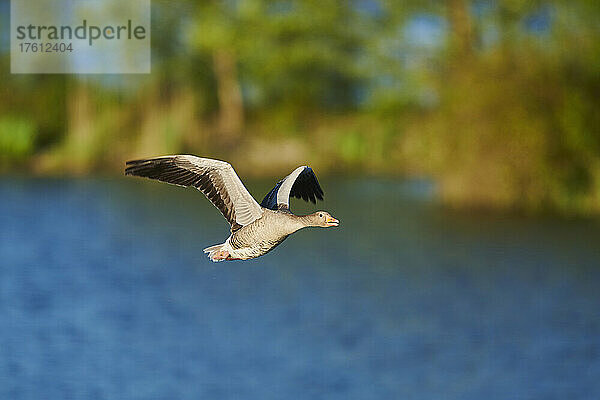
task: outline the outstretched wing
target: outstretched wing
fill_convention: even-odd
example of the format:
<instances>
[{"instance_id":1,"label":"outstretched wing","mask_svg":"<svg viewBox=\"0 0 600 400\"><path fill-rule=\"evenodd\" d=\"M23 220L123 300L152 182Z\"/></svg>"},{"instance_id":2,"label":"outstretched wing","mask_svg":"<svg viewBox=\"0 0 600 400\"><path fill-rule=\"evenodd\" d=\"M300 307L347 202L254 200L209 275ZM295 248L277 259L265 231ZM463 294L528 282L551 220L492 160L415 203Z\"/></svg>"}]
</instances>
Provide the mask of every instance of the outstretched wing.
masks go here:
<instances>
[{"instance_id":1,"label":"outstretched wing","mask_svg":"<svg viewBox=\"0 0 600 400\"><path fill-rule=\"evenodd\" d=\"M316 203L316 199L323 200L323 191L320 186L316 176L311 168L306 166L301 166L296 169L289 175L278 183L265 197L261 202L261 206L267 208L274 210L282 208L289 208L289 200L291 196Z\"/></svg>"},{"instance_id":2,"label":"outstretched wing","mask_svg":"<svg viewBox=\"0 0 600 400\"><path fill-rule=\"evenodd\" d=\"M227 162L188 155L173 155L148 159L128 161L125 174L130 175L145 177L176 185L197 188L216 206L231 225L232 232L254 221L262 216L263 210L244 186L231 165Z\"/></svg>"}]
</instances>

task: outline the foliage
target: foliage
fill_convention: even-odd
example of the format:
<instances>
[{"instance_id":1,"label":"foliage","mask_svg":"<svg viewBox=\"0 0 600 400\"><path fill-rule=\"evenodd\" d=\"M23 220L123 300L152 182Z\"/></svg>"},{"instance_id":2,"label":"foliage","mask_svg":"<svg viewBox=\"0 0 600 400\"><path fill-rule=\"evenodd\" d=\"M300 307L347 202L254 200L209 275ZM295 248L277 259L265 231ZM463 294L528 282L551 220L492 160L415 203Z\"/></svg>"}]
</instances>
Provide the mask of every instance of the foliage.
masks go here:
<instances>
[{"instance_id":1,"label":"foliage","mask_svg":"<svg viewBox=\"0 0 600 400\"><path fill-rule=\"evenodd\" d=\"M16 162L21 161L33 152L36 130L32 120L27 119L14 117L15 116L5 116L0 118L0 165L4 165L10 162Z\"/></svg>"}]
</instances>

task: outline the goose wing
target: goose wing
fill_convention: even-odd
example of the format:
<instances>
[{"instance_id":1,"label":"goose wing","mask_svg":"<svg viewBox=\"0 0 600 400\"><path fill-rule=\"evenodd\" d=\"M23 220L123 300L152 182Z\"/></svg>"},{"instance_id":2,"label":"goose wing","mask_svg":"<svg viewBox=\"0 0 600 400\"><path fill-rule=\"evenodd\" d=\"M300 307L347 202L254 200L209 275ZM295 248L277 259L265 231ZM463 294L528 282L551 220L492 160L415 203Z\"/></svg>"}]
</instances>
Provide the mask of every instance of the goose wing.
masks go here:
<instances>
[{"instance_id":1,"label":"goose wing","mask_svg":"<svg viewBox=\"0 0 600 400\"><path fill-rule=\"evenodd\" d=\"M261 206L267 208L275 210L282 208L289 208L289 200L291 196L316 203L316 199L323 200L323 191L320 186L316 176L311 168L307 166L302 166L297 168L290 174L278 183L265 197L261 202Z\"/></svg>"},{"instance_id":2,"label":"goose wing","mask_svg":"<svg viewBox=\"0 0 600 400\"><path fill-rule=\"evenodd\" d=\"M174 155L147 159L133 160L126 163L125 175L131 175L145 177L176 185L188 187L194 187L202 192L221 212L231 225L233 231L251 223L262 216L263 210L244 186L232 166L228 162L188 155Z\"/></svg>"}]
</instances>

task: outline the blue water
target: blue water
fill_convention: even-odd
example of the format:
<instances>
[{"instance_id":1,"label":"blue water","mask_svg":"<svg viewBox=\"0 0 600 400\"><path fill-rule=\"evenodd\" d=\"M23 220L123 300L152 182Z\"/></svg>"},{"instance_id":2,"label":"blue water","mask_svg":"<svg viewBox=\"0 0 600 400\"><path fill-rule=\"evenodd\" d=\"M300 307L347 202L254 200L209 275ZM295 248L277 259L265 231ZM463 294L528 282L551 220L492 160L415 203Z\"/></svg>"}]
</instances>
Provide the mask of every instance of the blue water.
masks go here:
<instances>
[{"instance_id":1,"label":"blue water","mask_svg":"<svg viewBox=\"0 0 600 400\"><path fill-rule=\"evenodd\" d=\"M338 229L316 229L299 232L267 256L248 262L210 263L201 250L226 238L229 228L217 211L196 191L135 179L111 180L48 180L3 177L0 181L0 399L552 399L600 399L600 225L598 221L523 217L452 212L433 203L427 184L384 181L325 181L326 202L321 206L343 222ZM266 183L250 185L257 198L267 190ZM313 210L294 202L295 209Z\"/></svg>"}]
</instances>

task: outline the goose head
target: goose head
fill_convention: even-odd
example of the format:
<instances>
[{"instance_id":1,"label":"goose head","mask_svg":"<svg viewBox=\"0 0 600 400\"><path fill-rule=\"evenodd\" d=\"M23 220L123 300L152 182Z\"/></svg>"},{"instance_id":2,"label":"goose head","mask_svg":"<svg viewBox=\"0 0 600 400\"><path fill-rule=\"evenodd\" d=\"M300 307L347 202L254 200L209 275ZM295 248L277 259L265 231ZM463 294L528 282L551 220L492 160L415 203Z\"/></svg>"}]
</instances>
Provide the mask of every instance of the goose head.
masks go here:
<instances>
[{"instance_id":1,"label":"goose head","mask_svg":"<svg viewBox=\"0 0 600 400\"><path fill-rule=\"evenodd\" d=\"M314 213L307 216L308 221L310 226L319 227L336 227L339 225L339 221L333 217L326 211L318 211Z\"/></svg>"}]
</instances>

